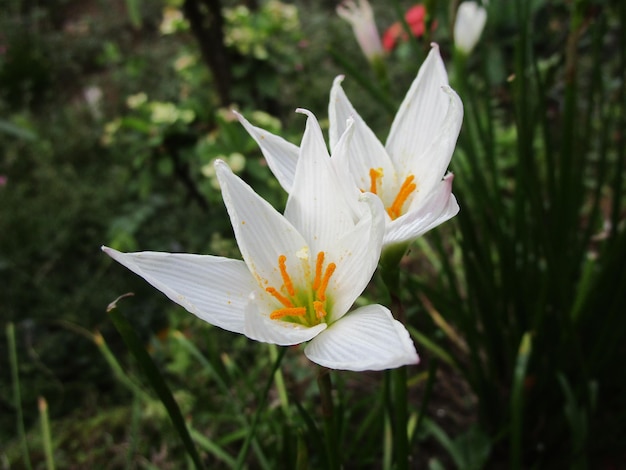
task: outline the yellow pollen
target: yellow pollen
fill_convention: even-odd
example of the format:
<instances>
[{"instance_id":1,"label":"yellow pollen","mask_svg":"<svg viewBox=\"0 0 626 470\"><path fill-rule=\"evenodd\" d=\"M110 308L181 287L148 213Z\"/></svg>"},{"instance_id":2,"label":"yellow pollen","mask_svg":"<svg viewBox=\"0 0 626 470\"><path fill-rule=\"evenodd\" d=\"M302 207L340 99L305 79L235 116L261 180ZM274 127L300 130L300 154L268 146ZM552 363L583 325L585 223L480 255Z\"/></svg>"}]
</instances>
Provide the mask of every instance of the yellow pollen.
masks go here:
<instances>
[{"instance_id":1,"label":"yellow pollen","mask_svg":"<svg viewBox=\"0 0 626 470\"><path fill-rule=\"evenodd\" d=\"M280 255L278 259L279 267L282 278L286 289L290 296L295 296L295 290L293 284L289 275L286 268L286 255Z\"/></svg>"},{"instance_id":2,"label":"yellow pollen","mask_svg":"<svg viewBox=\"0 0 626 470\"><path fill-rule=\"evenodd\" d=\"M324 311L324 306L322 301L315 301L314 300L313 305L317 318L319 319L323 318L327 314L325 310Z\"/></svg>"},{"instance_id":3,"label":"yellow pollen","mask_svg":"<svg viewBox=\"0 0 626 470\"><path fill-rule=\"evenodd\" d=\"M323 277L319 286L316 293L317 299L321 301L325 301L326 297L325 292L329 281L336 268L336 263L330 263L327 267Z\"/></svg>"},{"instance_id":4,"label":"yellow pollen","mask_svg":"<svg viewBox=\"0 0 626 470\"><path fill-rule=\"evenodd\" d=\"M316 264L316 268L314 281L312 286L313 290L317 290L319 288L322 276L322 271L324 259L325 255L323 251L317 254Z\"/></svg>"},{"instance_id":5,"label":"yellow pollen","mask_svg":"<svg viewBox=\"0 0 626 470\"><path fill-rule=\"evenodd\" d=\"M382 168L370 168L369 172L370 180L370 192L374 194L377 194L377 183L378 179L382 177L383 173Z\"/></svg>"},{"instance_id":6,"label":"yellow pollen","mask_svg":"<svg viewBox=\"0 0 626 470\"><path fill-rule=\"evenodd\" d=\"M284 255L278 256L278 266L284 284L279 289L269 286L265 288L266 292L279 302L281 306L270 313L269 318L273 320L279 320L284 319L288 322L292 322L307 326L318 325L327 315L327 303L326 292L331 277L336 269L336 263L329 263L325 268L325 251L317 252L314 277L307 286L298 284L298 291L304 289L308 291L308 295L300 295L304 292L297 295L293 282L287 271L286 263L288 258Z\"/></svg>"},{"instance_id":7,"label":"yellow pollen","mask_svg":"<svg viewBox=\"0 0 626 470\"><path fill-rule=\"evenodd\" d=\"M288 308L292 308L294 307L292 302L286 297L279 293L275 288L271 287L267 287L266 290L269 294L276 298L281 304Z\"/></svg>"},{"instance_id":8,"label":"yellow pollen","mask_svg":"<svg viewBox=\"0 0 626 470\"><path fill-rule=\"evenodd\" d=\"M417 186L413 181L415 179L414 175L411 175L406 178L401 187L394 201L387 211L393 221L401 215L402 207L410 195L416 190Z\"/></svg>"},{"instance_id":9,"label":"yellow pollen","mask_svg":"<svg viewBox=\"0 0 626 470\"><path fill-rule=\"evenodd\" d=\"M274 310L270 315L270 319L277 320L275 319L280 319L287 316L305 316L307 311L305 307L293 307L289 308L285 308Z\"/></svg>"}]
</instances>

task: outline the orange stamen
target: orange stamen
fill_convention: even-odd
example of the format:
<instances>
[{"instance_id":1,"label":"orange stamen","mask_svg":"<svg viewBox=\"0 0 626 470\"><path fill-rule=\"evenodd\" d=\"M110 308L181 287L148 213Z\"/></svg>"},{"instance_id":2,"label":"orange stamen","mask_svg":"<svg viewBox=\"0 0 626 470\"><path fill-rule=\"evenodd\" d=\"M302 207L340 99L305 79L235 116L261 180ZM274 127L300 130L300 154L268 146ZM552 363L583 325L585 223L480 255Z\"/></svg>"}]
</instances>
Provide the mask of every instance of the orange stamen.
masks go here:
<instances>
[{"instance_id":1,"label":"orange stamen","mask_svg":"<svg viewBox=\"0 0 626 470\"><path fill-rule=\"evenodd\" d=\"M313 304L314 310L318 319L320 319L325 316L327 314L325 310L324 311L324 306L322 301L314 301Z\"/></svg>"},{"instance_id":2,"label":"orange stamen","mask_svg":"<svg viewBox=\"0 0 626 470\"><path fill-rule=\"evenodd\" d=\"M280 319L287 316L306 316L306 307L293 307L291 308L285 308L274 310L270 315L270 319L277 320L275 319Z\"/></svg>"},{"instance_id":3,"label":"orange stamen","mask_svg":"<svg viewBox=\"0 0 626 470\"><path fill-rule=\"evenodd\" d=\"M266 290L268 293L274 297L287 308L293 308L294 306L292 302L286 297L279 293L275 288L271 287L267 287Z\"/></svg>"},{"instance_id":4,"label":"orange stamen","mask_svg":"<svg viewBox=\"0 0 626 470\"><path fill-rule=\"evenodd\" d=\"M370 180L370 192L374 194L377 194L377 179L383 176L382 168L374 169L376 168L370 168L369 172Z\"/></svg>"},{"instance_id":5,"label":"orange stamen","mask_svg":"<svg viewBox=\"0 0 626 470\"><path fill-rule=\"evenodd\" d=\"M295 290L293 284L289 275L286 268L286 255L280 255L278 259L279 267L282 278L286 289L290 296L295 296Z\"/></svg>"},{"instance_id":6,"label":"orange stamen","mask_svg":"<svg viewBox=\"0 0 626 470\"><path fill-rule=\"evenodd\" d=\"M320 285L322 275L322 271L325 254L323 251L317 254L315 276L313 284L313 290L317 290Z\"/></svg>"},{"instance_id":7,"label":"orange stamen","mask_svg":"<svg viewBox=\"0 0 626 470\"><path fill-rule=\"evenodd\" d=\"M413 181L415 177L411 175L406 178L401 187L394 201L391 206L387 210L389 216L394 220L400 216L403 205L411 194L412 192L416 190L417 186Z\"/></svg>"},{"instance_id":8,"label":"orange stamen","mask_svg":"<svg viewBox=\"0 0 626 470\"><path fill-rule=\"evenodd\" d=\"M329 280L336 268L336 263L330 263L327 267L319 287L318 287L316 295L318 300L322 301L326 300L325 292L327 288Z\"/></svg>"}]
</instances>

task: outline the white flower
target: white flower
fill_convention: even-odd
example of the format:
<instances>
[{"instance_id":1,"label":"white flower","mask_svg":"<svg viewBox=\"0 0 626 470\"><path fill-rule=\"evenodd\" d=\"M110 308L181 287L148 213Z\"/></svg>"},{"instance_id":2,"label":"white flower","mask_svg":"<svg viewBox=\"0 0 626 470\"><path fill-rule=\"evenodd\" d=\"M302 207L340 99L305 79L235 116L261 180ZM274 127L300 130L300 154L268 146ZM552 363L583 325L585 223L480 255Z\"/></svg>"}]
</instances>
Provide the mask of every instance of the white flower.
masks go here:
<instances>
[{"instance_id":1,"label":"white flower","mask_svg":"<svg viewBox=\"0 0 626 470\"><path fill-rule=\"evenodd\" d=\"M481 35L487 20L487 10L481 6L477 2L469 1L460 4L458 9L454 26L454 39L456 48L466 55L469 55L476 45Z\"/></svg>"},{"instance_id":2,"label":"white flower","mask_svg":"<svg viewBox=\"0 0 626 470\"><path fill-rule=\"evenodd\" d=\"M385 147L381 143L352 106L341 87L342 76L335 79L331 92L329 111L330 128L329 133L330 147L340 175L352 189L354 198L363 191L377 194L386 208L386 232L384 238L384 246L407 243L454 216L460 209L451 191L453 175L446 173L459 134L463 116L463 106L459 97L448 85L447 74L437 46L433 44L431 51L418 73L395 117ZM295 189L294 178L298 155L298 147L251 124L239 115L241 122L260 146L269 166L287 193ZM339 152L335 151L343 134L346 148Z\"/></svg>"},{"instance_id":3,"label":"white flower","mask_svg":"<svg viewBox=\"0 0 626 470\"><path fill-rule=\"evenodd\" d=\"M363 53L370 62L382 57L383 51L381 40L375 23L372 9L367 0L346 0L339 5L336 9L337 14L343 19L351 24L356 39Z\"/></svg>"},{"instance_id":4,"label":"white flower","mask_svg":"<svg viewBox=\"0 0 626 470\"><path fill-rule=\"evenodd\" d=\"M380 254L384 229L383 209L378 199L366 193L360 201L346 198L342 187L338 182L317 121L309 114L294 179L294 189L290 194L284 216L279 213L220 161L216 163L217 175L243 261L206 255L146 252L125 254L103 246L105 252L201 319L224 329L243 334L255 340L282 345L293 345L309 341L304 351L309 359L325 367L349 370L380 370L419 362L414 346L405 328L393 318L389 310L380 305L369 305L346 313L369 282L376 268ZM337 144L337 153L345 150L346 138Z\"/></svg>"}]
</instances>

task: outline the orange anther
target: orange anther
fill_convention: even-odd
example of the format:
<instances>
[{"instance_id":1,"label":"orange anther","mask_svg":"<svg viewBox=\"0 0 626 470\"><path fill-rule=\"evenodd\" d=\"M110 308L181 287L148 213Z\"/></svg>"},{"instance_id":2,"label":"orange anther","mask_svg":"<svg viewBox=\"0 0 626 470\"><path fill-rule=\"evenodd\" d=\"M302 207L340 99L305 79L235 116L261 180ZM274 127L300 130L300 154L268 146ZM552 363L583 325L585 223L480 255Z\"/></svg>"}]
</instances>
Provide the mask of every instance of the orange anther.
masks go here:
<instances>
[{"instance_id":1,"label":"orange anther","mask_svg":"<svg viewBox=\"0 0 626 470\"><path fill-rule=\"evenodd\" d=\"M415 179L414 175L411 175L406 178L401 187L395 199L392 204L387 210L390 217L395 220L397 218L401 215L402 207L410 195L416 190L417 186L413 181Z\"/></svg>"},{"instance_id":2,"label":"orange anther","mask_svg":"<svg viewBox=\"0 0 626 470\"><path fill-rule=\"evenodd\" d=\"M370 180L370 192L374 194L377 194L377 179L383 176L382 168L370 168L369 172Z\"/></svg>"},{"instance_id":3,"label":"orange anther","mask_svg":"<svg viewBox=\"0 0 626 470\"><path fill-rule=\"evenodd\" d=\"M287 316L306 316L306 308L302 307L293 307L291 308L285 308L274 310L270 315L270 319L277 320L275 319L280 319Z\"/></svg>"},{"instance_id":4,"label":"orange anther","mask_svg":"<svg viewBox=\"0 0 626 470\"><path fill-rule=\"evenodd\" d=\"M321 301L314 301L313 304L314 310L318 319L324 318L323 317L327 314L324 308L323 302Z\"/></svg>"},{"instance_id":5,"label":"orange anther","mask_svg":"<svg viewBox=\"0 0 626 470\"><path fill-rule=\"evenodd\" d=\"M295 290L293 284L289 275L286 268L286 255L280 255L278 259L279 267L282 278L286 289L290 296L295 296Z\"/></svg>"},{"instance_id":6,"label":"orange anther","mask_svg":"<svg viewBox=\"0 0 626 470\"><path fill-rule=\"evenodd\" d=\"M316 294L318 300L325 301L326 297L325 292L327 288L329 280L336 268L336 263L330 263L327 267Z\"/></svg>"},{"instance_id":7,"label":"orange anther","mask_svg":"<svg viewBox=\"0 0 626 470\"><path fill-rule=\"evenodd\" d=\"M316 264L316 268L314 281L312 286L313 290L317 290L319 286L321 281L323 265L325 254L323 251L317 254Z\"/></svg>"},{"instance_id":8,"label":"orange anther","mask_svg":"<svg viewBox=\"0 0 626 470\"><path fill-rule=\"evenodd\" d=\"M271 287L267 287L266 290L268 293L274 297L286 307L288 308L292 308L294 307L292 302L286 297L281 294L275 288Z\"/></svg>"}]
</instances>

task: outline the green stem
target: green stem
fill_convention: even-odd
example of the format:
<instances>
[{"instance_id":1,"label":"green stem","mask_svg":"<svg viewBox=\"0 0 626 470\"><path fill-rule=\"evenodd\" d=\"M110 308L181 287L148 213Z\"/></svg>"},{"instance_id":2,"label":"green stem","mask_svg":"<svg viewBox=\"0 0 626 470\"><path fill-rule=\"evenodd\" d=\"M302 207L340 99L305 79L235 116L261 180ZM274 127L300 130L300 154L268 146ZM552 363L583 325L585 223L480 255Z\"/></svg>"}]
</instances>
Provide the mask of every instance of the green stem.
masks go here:
<instances>
[{"instance_id":1,"label":"green stem","mask_svg":"<svg viewBox=\"0 0 626 470\"><path fill-rule=\"evenodd\" d=\"M26 438L23 417L23 412L21 402L21 394L18 369L17 351L15 337L15 330L13 322L9 322L6 327L6 333L8 345L13 388L14 403L17 413L17 423L18 433L22 450L24 465L28 470L32 469L30 459L28 446Z\"/></svg>"},{"instance_id":2,"label":"green stem","mask_svg":"<svg viewBox=\"0 0 626 470\"><path fill-rule=\"evenodd\" d=\"M335 470L340 468L338 457L337 446L338 442L336 426L335 425L334 408L332 396L332 384L329 370L325 368L320 368L317 379L320 394L322 413L324 424L328 462L328 469Z\"/></svg>"},{"instance_id":3,"label":"green stem","mask_svg":"<svg viewBox=\"0 0 626 470\"><path fill-rule=\"evenodd\" d=\"M409 461L407 426L408 421L407 400L407 366L402 366L392 371L392 377L394 389L395 434L394 439L396 470L408 470L409 466Z\"/></svg>"},{"instance_id":4,"label":"green stem","mask_svg":"<svg viewBox=\"0 0 626 470\"><path fill-rule=\"evenodd\" d=\"M393 403L394 443L396 470L408 470L408 439L407 432L408 414L407 391L407 367L403 366L391 371L393 394ZM408 244L400 244L387 248L381 256L381 267L382 277L390 296L391 302L391 309L395 318L404 325L406 324L405 312L400 296L400 285L399 264L407 248Z\"/></svg>"},{"instance_id":5,"label":"green stem","mask_svg":"<svg viewBox=\"0 0 626 470\"><path fill-rule=\"evenodd\" d=\"M275 384L276 388L283 411L289 423L291 421L291 415L288 396L283 375L281 370L277 369L274 376ZM269 353L271 361L275 362L278 357L278 347L273 344L269 344Z\"/></svg>"}]
</instances>

